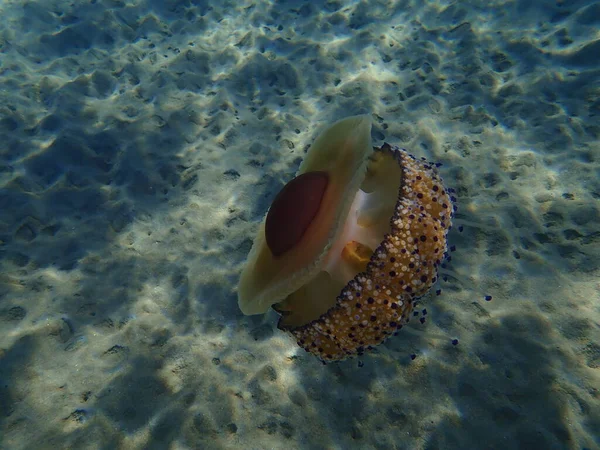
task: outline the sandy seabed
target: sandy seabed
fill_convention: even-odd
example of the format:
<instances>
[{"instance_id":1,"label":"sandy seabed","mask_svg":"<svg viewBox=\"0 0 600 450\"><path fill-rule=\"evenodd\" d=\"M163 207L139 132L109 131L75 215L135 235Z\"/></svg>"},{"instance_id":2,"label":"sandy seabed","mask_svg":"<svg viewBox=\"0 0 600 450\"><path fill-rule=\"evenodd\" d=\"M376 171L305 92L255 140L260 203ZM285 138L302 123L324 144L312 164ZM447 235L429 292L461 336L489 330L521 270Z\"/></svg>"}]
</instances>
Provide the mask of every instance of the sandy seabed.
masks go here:
<instances>
[{"instance_id":1,"label":"sandy seabed","mask_svg":"<svg viewBox=\"0 0 600 450\"><path fill-rule=\"evenodd\" d=\"M352 449L600 449L600 66L600 2L588 1L221 1L4 1L0 3L0 443L2 449ZM447 185L456 189L459 208L450 240L456 249L443 273L442 293L422 299L428 317L358 360L326 365L301 351L292 338L276 330L277 314L246 317L238 310L236 285L256 230L275 194L294 174L308 146L323 126L348 115L372 113L374 144L389 142L444 165L439 169Z\"/></svg>"}]
</instances>

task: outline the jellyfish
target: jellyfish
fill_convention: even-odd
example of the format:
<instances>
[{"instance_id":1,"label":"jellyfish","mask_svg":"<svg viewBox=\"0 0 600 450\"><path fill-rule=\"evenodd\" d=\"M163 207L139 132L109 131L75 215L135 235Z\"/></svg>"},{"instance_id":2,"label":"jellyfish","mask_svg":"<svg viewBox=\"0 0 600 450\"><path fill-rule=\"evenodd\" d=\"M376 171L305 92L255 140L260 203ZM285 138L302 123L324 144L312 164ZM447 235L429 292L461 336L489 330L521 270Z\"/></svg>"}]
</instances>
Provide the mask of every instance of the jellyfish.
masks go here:
<instances>
[{"instance_id":1,"label":"jellyfish","mask_svg":"<svg viewBox=\"0 0 600 450\"><path fill-rule=\"evenodd\" d=\"M285 185L275 197L259 229L242 271L238 288L238 305L245 315L262 314L272 308L280 314L278 328L291 334L299 345L325 362L336 361L359 355L387 340L407 323L416 303L437 282L439 266L447 255L447 234L452 222L453 210L451 199L435 165L387 143L375 148L371 141L371 120L368 114L341 119L321 132L309 149L295 177Z\"/></svg>"}]
</instances>

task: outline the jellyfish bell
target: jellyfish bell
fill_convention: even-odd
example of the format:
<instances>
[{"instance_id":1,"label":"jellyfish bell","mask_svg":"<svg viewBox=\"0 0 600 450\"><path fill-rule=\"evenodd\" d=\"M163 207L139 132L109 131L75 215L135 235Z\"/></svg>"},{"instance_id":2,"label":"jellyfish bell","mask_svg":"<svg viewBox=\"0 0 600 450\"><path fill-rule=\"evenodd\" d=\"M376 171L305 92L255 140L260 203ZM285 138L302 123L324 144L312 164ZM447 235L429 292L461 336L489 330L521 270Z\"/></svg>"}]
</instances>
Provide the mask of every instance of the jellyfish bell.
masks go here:
<instances>
[{"instance_id":1,"label":"jellyfish bell","mask_svg":"<svg viewBox=\"0 0 600 450\"><path fill-rule=\"evenodd\" d=\"M241 276L238 292L239 306L244 314L261 314L266 312L270 306L283 300L292 292L304 285L318 273L328 249L342 223L342 217L347 215L354 196L364 176L372 149L370 142L370 119L364 115L345 119L331 126L319 135L309 150L294 179L288 183L276 197L274 203L260 227ZM318 209L309 212L310 207L300 199L302 206L295 210L304 186L304 177L322 178L319 173L326 175L325 190L316 195L316 189L310 189L313 200L318 195ZM286 235L286 226L299 218L304 219L303 213L315 215L308 224L301 220L305 226L293 245L276 236L277 232ZM268 242L273 243L274 249L269 248ZM269 234L267 238L267 223Z\"/></svg>"},{"instance_id":2,"label":"jellyfish bell","mask_svg":"<svg viewBox=\"0 0 600 450\"><path fill-rule=\"evenodd\" d=\"M325 129L311 146L295 177L278 194L259 229L241 276L238 291L238 304L244 314L262 314L272 307L281 315L278 327L292 334L300 346L325 361L339 360L362 353L367 348L383 342L406 323L417 299L425 294L437 279L437 270L446 252L446 235L451 223L452 207L448 194L434 166L388 144L375 149L371 143L371 121L368 115L345 118Z\"/></svg>"}]
</instances>

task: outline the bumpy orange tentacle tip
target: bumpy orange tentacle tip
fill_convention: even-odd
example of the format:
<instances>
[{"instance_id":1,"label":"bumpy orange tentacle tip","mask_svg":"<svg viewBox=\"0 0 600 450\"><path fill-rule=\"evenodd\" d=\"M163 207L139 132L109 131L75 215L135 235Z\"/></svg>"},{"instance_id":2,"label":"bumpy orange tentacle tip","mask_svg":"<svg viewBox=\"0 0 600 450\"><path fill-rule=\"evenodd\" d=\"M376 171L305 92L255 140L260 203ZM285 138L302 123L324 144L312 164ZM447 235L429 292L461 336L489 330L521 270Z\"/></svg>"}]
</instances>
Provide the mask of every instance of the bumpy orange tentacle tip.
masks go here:
<instances>
[{"instance_id":1,"label":"bumpy orange tentacle tip","mask_svg":"<svg viewBox=\"0 0 600 450\"><path fill-rule=\"evenodd\" d=\"M311 146L296 176L277 195L259 230L241 276L238 292L238 304L244 314L262 314L271 307L281 314L278 327L292 334L299 345L325 362L339 360L361 354L367 349L383 342L407 322L417 300L428 292L437 279L437 270L447 252L447 233L451 225L453 208L450 197L434 165L387 144L374 149L370 138L371 122L369 115L345 118L325 129Z\"/></svg>"}]
</instances>

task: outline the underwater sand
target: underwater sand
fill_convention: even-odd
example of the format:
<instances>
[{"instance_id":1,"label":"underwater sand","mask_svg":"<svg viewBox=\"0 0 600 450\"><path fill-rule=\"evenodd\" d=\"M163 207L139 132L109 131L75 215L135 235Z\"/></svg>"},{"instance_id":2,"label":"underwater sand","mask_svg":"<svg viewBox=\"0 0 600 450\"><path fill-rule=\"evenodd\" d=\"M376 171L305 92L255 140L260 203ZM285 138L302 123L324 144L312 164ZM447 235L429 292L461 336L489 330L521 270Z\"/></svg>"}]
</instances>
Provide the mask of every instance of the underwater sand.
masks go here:
<instances>
[{"instance_id":1,"label":"underwater sand","mask_svg":"<svg viewBox=\"0 0 600 450\"><path fill-rule=\"evenodd\" d=\"M0 4L0 449L599 449L600 439L600 3L592 1L243 1L5 1ZM237 281L258 226L275 194L294 174L308 146L322 127L350 114L372 113L374 144L388 142L438 162L446 184L457 191L459 209L449 241L457 247L442 275L446 278L422 302L428 317L359 359L324 366L276 328L277 314L243 317L237 306Z\"/></svg>"}]
</instances>

